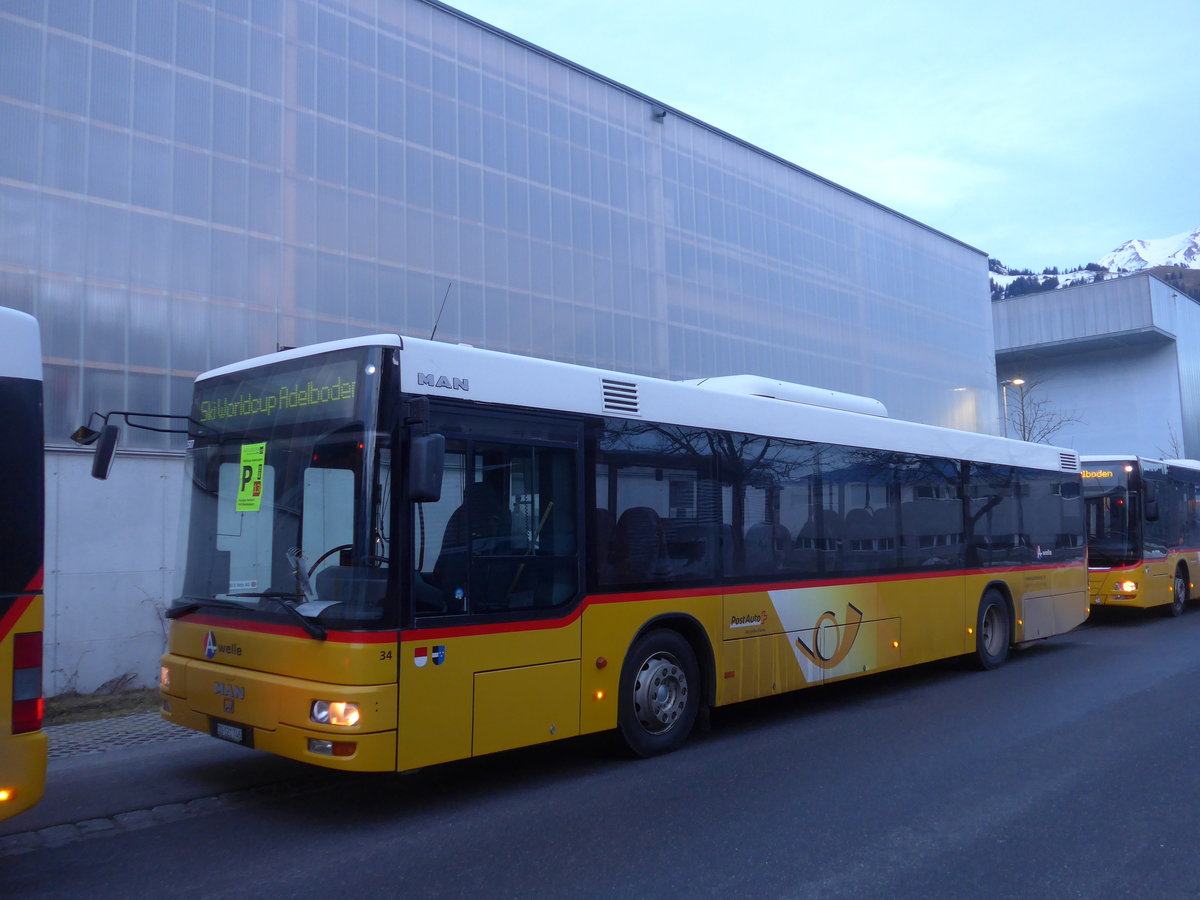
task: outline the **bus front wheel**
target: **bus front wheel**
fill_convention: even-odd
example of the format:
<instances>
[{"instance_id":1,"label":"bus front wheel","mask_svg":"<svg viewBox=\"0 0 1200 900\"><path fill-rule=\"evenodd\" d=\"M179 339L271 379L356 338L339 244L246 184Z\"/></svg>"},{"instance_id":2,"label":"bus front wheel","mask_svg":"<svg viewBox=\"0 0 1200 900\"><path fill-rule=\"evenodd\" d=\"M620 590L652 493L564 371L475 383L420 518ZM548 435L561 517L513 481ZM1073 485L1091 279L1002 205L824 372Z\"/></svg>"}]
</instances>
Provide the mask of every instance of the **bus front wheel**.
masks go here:
<instances>
[{"instance_id":1,"label":"bus front wheel","mask_svg":"<svg viewBox=\"0 0 1200 900\"><path fill-rule=\"evenodd\" d=\"M622 668L618 717L619 729L626 744L637 756L648 757L678 749L686 740L694 724L702 697L699 668L692 646L677 632L665 629L656 629L645 634L636 641L629 653Z\"/></svg>"},{"instance_id":2,"label":"bus front wheel","mask_svg":"<svg viewBox=\"0 0 1200 900\"><path fill-rule=\"evenodd\" d=\"M975 661L979 668L985 670L995 669L1005 662L1008 655L1011 636L1011 623L1007 604L1004 597L998 590L988 589L981 599L977 616Z\"/></svg>"},{"instance_id":3,"label":"bus front wheel","mask_svg":"<svg viewBox=\"0 0 1200 900\"><path fill-rule=\"evenodd\" d=\"M1175 572L1173 582L1173 591L1172 602L1164 609L1169 616L1177 617L1184 613L1189 597L1190 590L1185 571L1181 565Z\"/></svg>"}]
</instances>

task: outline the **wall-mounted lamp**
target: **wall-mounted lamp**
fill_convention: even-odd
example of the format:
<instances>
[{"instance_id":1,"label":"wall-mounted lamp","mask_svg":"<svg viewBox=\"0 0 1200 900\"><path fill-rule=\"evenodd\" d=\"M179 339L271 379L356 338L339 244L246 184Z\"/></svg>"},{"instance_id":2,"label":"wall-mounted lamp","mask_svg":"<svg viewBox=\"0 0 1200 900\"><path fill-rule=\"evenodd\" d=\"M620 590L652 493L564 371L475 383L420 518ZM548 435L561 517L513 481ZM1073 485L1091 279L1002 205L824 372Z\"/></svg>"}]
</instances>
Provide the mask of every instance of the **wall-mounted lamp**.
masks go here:
<instances>
[{"instance_id":1,"label":"wall-mounted lamp","mask_svg":"<svg viewBox=\"0 0 1200 900\"><path fill-rule=\"evenodd\" d=\"M661 124L663 123L667 112L665 108L657 105L651 105L651 115L653 120Z\"/></svg>"}]
</instances>

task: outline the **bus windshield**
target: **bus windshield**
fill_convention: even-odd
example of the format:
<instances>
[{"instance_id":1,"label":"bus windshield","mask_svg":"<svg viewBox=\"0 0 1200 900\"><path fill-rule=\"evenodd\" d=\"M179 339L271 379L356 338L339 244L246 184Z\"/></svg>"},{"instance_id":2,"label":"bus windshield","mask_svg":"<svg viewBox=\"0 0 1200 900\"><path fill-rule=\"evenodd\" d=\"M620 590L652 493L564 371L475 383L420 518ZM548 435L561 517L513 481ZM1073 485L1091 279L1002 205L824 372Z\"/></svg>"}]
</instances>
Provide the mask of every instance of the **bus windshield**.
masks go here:
<instances>
[{"instance_id":1,"label":"bus windshield","mask_svg":"<svg viewBox=\"0 0 1200 900\"><path fill-rule=\"evenodd\" d=\"M1113 567L1136 564L1141 558L1140 545L1140 514L1139 493L1131 488L1130 477L1124 464L1113 463L1084 470L1083 486L1086 509L1088 564L1092 567Z\"/></svg>"},{"instance_id":2,"label":"bus windshield","mask_svg":"<svg viewBox=\"0 0 1200 900\"><path fill-rule=\"evenodd\" d=\"M355 348L218 376L197 383L192 411L184 511L188 524L179 611L215 606L303 625L316 638L324 634L314 626L357 629L395 627L395 610L388 604L389 532L385 497L390 465L390 441L377 431L380 348Z\"/></svg>"}]
</instances>

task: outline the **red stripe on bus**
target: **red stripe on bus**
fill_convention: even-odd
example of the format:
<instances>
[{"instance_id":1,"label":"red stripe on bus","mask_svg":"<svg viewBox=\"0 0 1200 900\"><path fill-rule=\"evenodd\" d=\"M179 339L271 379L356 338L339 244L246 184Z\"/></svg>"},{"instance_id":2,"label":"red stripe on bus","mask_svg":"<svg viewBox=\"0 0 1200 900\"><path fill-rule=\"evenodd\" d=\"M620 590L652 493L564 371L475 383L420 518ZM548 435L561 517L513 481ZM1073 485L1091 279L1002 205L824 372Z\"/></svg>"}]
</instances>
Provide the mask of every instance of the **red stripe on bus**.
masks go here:
<instances>
[{"instance_id":1,"label":"red stripe on bus","mask_svg":"<svg viewBox=\"0 0 1200 900\"><path fill-rule=\"evenodd\" d=\"M815 581L788 582L734 586L737 590L727 590L726 593L814 588L867 583L885 583L911 581L950 577L964 577L1022 572L1057 570L1071 568L1058 565L1040 565L997 567L960 570L939 570L928 572L914 572L857 578L853 577L837 578Z\"/></svg>"},{"instance_id":2,"label":"red stripe on bus","mask_svg":"<svg viewBox=\"0 0 1200 900\"><path fill-rule=\"evenodd\" d=\"M1157 558L1147 559L1143 558L1131 563L1124 564L1117 566L1088 566L1089 571L1118 572L1131 571L1148 564L1169 562L1170 557L1186 555L1190 553L1200 553L1200 548L1174 548L1166 556Z\"/></svg>"},{"instance_id":3,"label":"red stripe on bus","mask_svg":"<svg viewBox=\"0 0 1200 900\"><path fill-rule=\"evenodd\" d=\"M32 580L25 588L25 592L35 594L39 594L43 592L44 582L44 566L40 565Z\"/></svg>"},{"instance_id":4,"label":"red stripe on bus","mask_svg":"<svg viewBox=\"0 0 1200 900\"><path fill-rule=\"evenodd\" d=\"M310 640L314 639L301 628L296 626L251 622L208 615L187 614L175 620L210 627L219 627L272 635L301 637ZM397 631L371 632L327 631L326 642L335 643L360 643L364 644L395 643L397 639Z\"/></svg>"},{"instance_id":5,"label":"red stripe on bus","mask_svg":"<svg viewBox=\"0 0 1200 900\"><path fill-rule=\"evenodd\" d=\"M731 594L803 589L871 583L911 581L941 578L958 578L975 575L995 575L1016 572L1059 570L1067 567L1048 564L1043 565L983 568L966 570L941 570L925 573L908 573L870 577L851 577L813 581L779 582L774 583L718 586L659 592L635 592L598 594L586 597L571 614L560 618L473 625L447 626L426 629L416 628L401 630L401 643L420 643L443 638L519 632L565 627L573 623L591 604L628 603L716 596Z\"/></svg>"},{"instance_id":6,"label":"red stripe on bus","mask_svg":"<svg viewBox=\"0 0 1200 900\"><path fill-rule=\"evenodd\" d=\"M543 630L566 627L574 623L590 605L657 601L729 594L805 589L868 583L883 583L1063 569L1063 565L1015 566L896 574L871 577L852 577L802 581L704 587L669 591L605 593L588 596L569 614L561 617L471 625L454 625L431 628L411 628L400 631L370 632L328 631L326 640L330 642L372 644L403 642L418 643L436 639ZM177 620L212 627L233 628L250 632L311 639L305 631L297 626L249 622L206 615L188 614Z\"/></svg>"},{"instance_id":7,"label":"red stripe on bus","mask_svg":"<svg viewBox=\"0 0 1200 900\"><path fill-rule=\"evenodd\" d=\"M12 606L4 616L0 618L0 642L6 639L20 618L32 603L36 594L25 594L17 597Z\"/></svg>"}]
</instances>

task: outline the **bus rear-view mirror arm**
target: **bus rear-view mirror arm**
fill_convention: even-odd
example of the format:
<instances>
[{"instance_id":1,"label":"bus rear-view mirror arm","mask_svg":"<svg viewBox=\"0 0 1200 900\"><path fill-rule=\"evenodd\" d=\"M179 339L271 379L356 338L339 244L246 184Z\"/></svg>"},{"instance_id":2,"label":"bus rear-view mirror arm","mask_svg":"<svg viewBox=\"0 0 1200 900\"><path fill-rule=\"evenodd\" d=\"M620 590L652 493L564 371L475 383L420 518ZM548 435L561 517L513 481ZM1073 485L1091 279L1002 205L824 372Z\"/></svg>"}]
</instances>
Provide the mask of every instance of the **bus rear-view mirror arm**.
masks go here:
<instances>
[{"instance_id":1,"label":"bus rear-view mirror arm","mask_svg":"<svg viewBox=\"0 0 1200 900\"><path fill-rule=\"evenodd\" d=\"M129 417L174 420L181 420L197 425L189 416L138 412L134 411L111 411L103 415L97 411L90 415L88 421L73 432L70 439L81 446L96 445L92 468L92 477L103 480L108 478L120 434L120 427L110 423L109 418L116 416L122 417L129 427L158 433L187 434L188 428L167 428L154 426L133 420ZM98 418L102 426L98 431L92 425Z\"/></svg>"}]
</instances>

